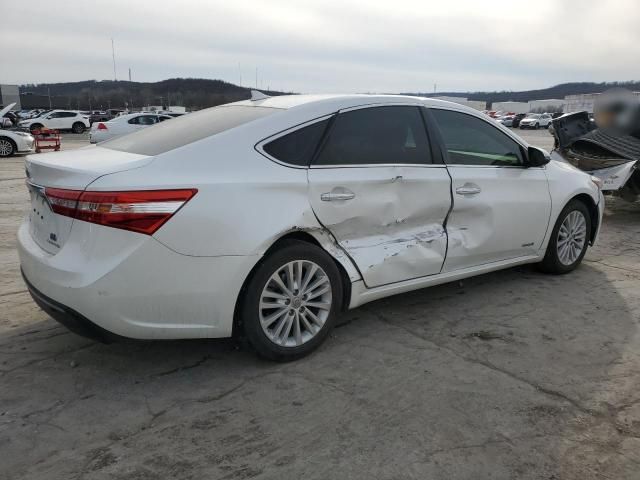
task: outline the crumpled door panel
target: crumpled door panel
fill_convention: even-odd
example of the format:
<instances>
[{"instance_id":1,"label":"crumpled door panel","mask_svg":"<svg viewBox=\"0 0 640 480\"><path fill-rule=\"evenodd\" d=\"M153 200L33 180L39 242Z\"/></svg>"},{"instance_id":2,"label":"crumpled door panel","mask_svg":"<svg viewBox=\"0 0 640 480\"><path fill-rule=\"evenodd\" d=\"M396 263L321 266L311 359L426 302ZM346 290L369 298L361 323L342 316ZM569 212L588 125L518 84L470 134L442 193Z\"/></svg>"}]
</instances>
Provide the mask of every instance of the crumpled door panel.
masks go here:
<instances>
[{"instance_id":1,"label":"crumpled door panel","mask_svg":"<svg viewBox=\"0 0 640 480\"><path fill-rule=\"evenodd\" d=\"M340 245L355 262L368 288L439 273L443 264L447 247L447 236L443 225L451 205L450 178L444 166L422 167L381 166L364 168L321 168L309 170L310 200L314 211L319 220L334 236ZM321 200L323 193L344 193L352 192L353 198L346 200Z\"/></svg>"}]
</instances>

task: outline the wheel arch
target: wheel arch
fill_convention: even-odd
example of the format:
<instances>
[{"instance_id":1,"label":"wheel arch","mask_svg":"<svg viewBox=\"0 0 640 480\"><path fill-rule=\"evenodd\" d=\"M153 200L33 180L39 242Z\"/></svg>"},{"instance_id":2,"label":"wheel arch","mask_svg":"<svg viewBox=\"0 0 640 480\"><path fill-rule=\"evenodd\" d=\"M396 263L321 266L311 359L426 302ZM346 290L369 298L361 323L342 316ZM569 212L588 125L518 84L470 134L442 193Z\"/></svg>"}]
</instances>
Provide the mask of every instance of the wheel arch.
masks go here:
<instances>
[{"instance_id":1,"label":"wheel arch","mask_svg":"<svg viewBox=\"0 0 640 480\"><path fill-rule=\"evenodd\" d=\"M253 267L244 280L241 288L237 296L234 308L232 332L232 337L236 339L241 331L241 304L246 291L247 285L257 269L269 255L282 248L286 247L287 242L292 240L309 243L318 247L325 251L332 259L336 265L340 274L343 290L343 295L341 301L341 311L346 311L351 303L352 283L355 279L354 276L359 277L359 273L351 261L333 241L332 237L321 229L316 229L312 232L308 230L298 229L294 229L283 233L273 241L264 253L262 257Z\"/></svg>"},{"instance_id":2,"label":"wheel arch","mask_svg":"<svg viewBox=\"0 0 640 480\"><path fill-rule=\"evenodd\" d=\"M585 193L581 193L576 195L569 199L568 203L575 200L579 201L586 205L587 209L589 210L591 223L590 240L590 244L593 244L596 235L598 231L599 215L598 207L596 203L593 198L589 195Z\"/></svg>"}]
</instances>

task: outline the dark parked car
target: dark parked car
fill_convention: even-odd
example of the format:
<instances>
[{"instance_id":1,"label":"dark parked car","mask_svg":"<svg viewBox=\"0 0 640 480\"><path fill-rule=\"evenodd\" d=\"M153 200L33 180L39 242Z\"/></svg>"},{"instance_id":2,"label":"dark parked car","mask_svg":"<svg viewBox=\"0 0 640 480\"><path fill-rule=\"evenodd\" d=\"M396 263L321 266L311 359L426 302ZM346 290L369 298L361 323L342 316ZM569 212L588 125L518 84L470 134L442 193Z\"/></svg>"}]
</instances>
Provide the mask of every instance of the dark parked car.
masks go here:
<instances>
[{"instance_id":1,"label":"dark parked car","mask_svg":"<svg viewBox=\"0 0 640 480\"><path fill-rule=\"evenodd\" d=\"M124 111L120 109L109 109L105 111L94 110L91 114L89 118L90 124L101 121L101 122L105 122L110 120L116 117L120 113Z\"/></svg>"},{"instance_id":2,"label":"dark parked car","mask_svg":"<svg viewBox=\"0 0 640 480\"><path fill-rule=\"evenodd\" d=\"M515 128L519 127L520 122L522 118L523 118L528 114L523 113L519 113L514 116L512 123L512 127Z\"/></svg>"}]
</instances>

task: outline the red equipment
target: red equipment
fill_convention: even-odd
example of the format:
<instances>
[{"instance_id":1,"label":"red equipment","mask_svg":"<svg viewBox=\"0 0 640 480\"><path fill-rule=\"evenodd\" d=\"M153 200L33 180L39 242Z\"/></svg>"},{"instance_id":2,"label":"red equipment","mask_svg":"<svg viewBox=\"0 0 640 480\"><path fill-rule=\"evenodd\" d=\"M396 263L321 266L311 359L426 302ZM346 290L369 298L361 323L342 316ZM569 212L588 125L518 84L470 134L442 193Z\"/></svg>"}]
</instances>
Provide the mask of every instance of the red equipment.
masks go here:
<instances>
[{"instance_id":1,"label":"red equipment","mask_svg":"<svg viewBox=\"0 0 640 480\"><path fill-rule=\"evenodd\" d=\"M58 130L46 129L45 128L38 130L34 130L32 133L35 139L35 152L39 153L43 150L50 150L59 151L61 147L61 138L60 134Z\"/></svg>"}]
</instances>

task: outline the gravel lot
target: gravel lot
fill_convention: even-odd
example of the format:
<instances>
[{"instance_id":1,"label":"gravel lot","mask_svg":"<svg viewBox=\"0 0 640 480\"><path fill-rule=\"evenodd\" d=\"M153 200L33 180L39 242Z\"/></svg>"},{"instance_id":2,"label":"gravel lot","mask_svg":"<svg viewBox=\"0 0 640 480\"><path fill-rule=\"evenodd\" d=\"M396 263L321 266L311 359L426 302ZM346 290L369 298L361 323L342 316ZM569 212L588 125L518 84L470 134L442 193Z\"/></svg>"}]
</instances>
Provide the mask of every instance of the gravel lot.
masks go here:
<instances>
[{"instance_id":1,"label":"gravel lot","mask_svg":"<svg viewBox=\"0 0 640 480\"><path fill-rule=\"evenodd\" d=\"M566 276L546 276L527 266L377 301L343 315L343 323L314 356L286 365L266 363L226 341L137 342L103 345L76 336L54 322L33 304L20 277L14 237L27 202L21 157L0 162L0 382L0 479L245 479L326 479L330 478L383 479L640 479L640 206L609 201L599 243L576 272ZM547 131L520 131L530 142L548 148L552 141ZM65 135L66 149L83 144L76 136Z\"/></svg>"}]
</instances>

